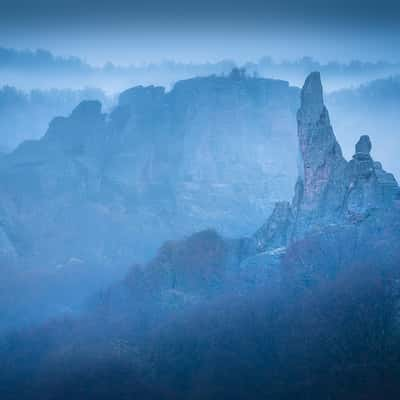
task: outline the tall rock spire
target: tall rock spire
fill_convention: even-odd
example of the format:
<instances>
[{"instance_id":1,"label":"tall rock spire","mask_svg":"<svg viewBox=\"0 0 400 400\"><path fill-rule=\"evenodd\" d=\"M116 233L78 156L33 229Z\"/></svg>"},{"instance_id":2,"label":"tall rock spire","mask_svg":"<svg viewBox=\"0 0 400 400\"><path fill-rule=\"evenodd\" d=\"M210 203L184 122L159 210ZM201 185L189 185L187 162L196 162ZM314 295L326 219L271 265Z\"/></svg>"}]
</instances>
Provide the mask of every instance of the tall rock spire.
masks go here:
<instances>
[{"instance_id":1,"label":"tall rock spire","mask_svg":"<svg viewBox=\"0 0 400 400\"><path fill-rule=\"evenodd\" d=\"M329 114L323 102L323 91L319 72L313 72L307 78L301 92L301 106L297 115L300 154L299 177L299 186L302 192L301 195L304 201L309 205L314 208L324 195L332 176L344 167L346 163L343 157L341 149L337 141L330 123Z\"/></svg>"},{"instance_id":2,"label":"tall rock spire","mask_svg":"<svg viewBox=\"0 0 400 400\"><path fill-rule=\"evenodd\" d=\"M318 121L324 109L323 94L323 90L322 86L319 72L312 72L306 79L301 92L301 111L309 116L310 120L315 122Z\"/></svg>"}]
</instances>

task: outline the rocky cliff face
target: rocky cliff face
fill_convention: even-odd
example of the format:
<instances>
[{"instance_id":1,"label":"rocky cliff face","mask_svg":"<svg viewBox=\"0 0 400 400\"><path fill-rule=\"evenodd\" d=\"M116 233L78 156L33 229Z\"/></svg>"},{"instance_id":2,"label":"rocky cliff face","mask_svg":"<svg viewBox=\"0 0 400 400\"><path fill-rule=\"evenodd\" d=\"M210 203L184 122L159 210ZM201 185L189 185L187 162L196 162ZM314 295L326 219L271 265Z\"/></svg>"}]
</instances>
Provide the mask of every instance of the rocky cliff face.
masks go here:
<instances>
[{"instance_id":1,"label":"rocky cliff face","mask_svg":"<svg viewBox=\"0 0 400 400\"><path fill-rule=\"evenodd\" d=\"M384 171L381 164L373 160L370 154L372 145L368 136L362 135L355 147L355 153L351 161L345 161L330 124L329 115L323 101L322 87L319 73L315 72L309 75L305 82L301 94L301 105L297 115L299 147L300 152L299 175L292 204L279 202L268 221L253 237L260 251L287 246L309 235L334 226L345 229L351 227L361 230L368 226L370 230L379 230L384 221L388 223L387 215L391 215L396 220L399 216L400 189L393 175Z\"/></svg>"},{"instance_id":2,"label":"rocky cliff face","mask_svg":"<svg viewBox=\"0 0 400 400\"><path fill-rule=\"evenodd\" d=\"M294 120L298 91L282 81L233 76L198 78L180 82L169 93L160 87L137 87L123 92L115 109L109 114L103 114L99 101L84 101L67 118L59 117L52 121L46 134L41 140L24 142L11 154L0 158L1 214L0 236L2 252L16 257L18 263L63 268L69 266L71 258L82 263L124 265L135 259L142 260L153 252L163 240L174 238L212 226L224 233L238 235L249 234L272 209L275 201L289 198L295 175L295 161L292 156L297 147Z\"/></svg>"}]
</instances>

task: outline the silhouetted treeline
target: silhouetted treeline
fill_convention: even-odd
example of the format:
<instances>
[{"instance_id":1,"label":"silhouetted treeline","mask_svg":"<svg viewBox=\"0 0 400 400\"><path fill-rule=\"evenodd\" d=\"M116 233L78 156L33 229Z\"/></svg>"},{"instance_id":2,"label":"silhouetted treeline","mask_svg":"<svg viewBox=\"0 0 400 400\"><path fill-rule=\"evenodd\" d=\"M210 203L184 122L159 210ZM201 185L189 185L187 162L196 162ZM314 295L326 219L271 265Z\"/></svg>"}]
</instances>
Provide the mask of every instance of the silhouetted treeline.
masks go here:
<instances>
[{"instance_id":1,"label":"silhouetted treeline","mask_svg":"<svg viewBox=\"0 0 400 400\"><path fill-rule=\"evenodd\" d=\"M311 72L317 70L323 74L325 79L325 86L328 91L336 89L358 85L367 81L400 73L400 64L383 61L377 62L366 62L355 60L348 63L342 63L334 60L327 63L322 63L310 57L304 57L300 59L278 61L266 56L256 61L247 62L240 65L233 60L223 60L216 62L189 63L166 60L159 63L148 63L139 65L121 66L109 62L99 67L93 66L76 57L59 57L46 50L20 50L0 48L0 71L2 72L0 84L11 84L25 89L58 87L63 88L81 88L87 85L101 88L107 91L118 92L130 86L141 84L154 84L171 87L174 82L196 76L205 76L213 74L228 74L236 66L244 68L251 74L272 78L285 79L296 85L301 85L307 75Z\"/></svg>"}]
</instances>

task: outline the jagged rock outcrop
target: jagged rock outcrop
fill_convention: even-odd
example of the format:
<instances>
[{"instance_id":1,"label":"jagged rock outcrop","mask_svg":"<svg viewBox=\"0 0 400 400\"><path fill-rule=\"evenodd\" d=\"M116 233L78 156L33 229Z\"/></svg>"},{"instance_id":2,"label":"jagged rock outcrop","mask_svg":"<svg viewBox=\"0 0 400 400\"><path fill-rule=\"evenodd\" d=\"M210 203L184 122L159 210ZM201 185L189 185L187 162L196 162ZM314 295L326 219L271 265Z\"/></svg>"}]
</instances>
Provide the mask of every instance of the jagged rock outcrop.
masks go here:
<instances>
[{"instance_id":1,"label":"jagged rock outcrop","mask_svg":"<svg viewBox=\"0 0 400 400\"><path fill-rule=\"evenodd\" d=\"M291 154L297 149L294 117L298 101L298 89L290 87L287 82L247 77L243 76L197 78L178 82L170 92L155 86L133 88L121 93L117 106L108 114L104 113L99 101L84 101L75 108L70 116L54 118L42 140L23 142L13 153L0 157L1 215L15 227L10 241L18 244L22 237L26 246L17 245L15 249L19 264L52 268L67 265L70 258L82 260L84 265L129 265L132 260L142 261L153 253L164 240L178 238L195 231L212 227L223 233L238 236L250 233L271 211L275 201L288 199L296 176L296 164Z\"/></svg>"},{"instance_id":2,"label":"jagged rock outcrop","mask_svg":"<svg viewBox=\"0 0 400 400\"><path fill-rule=\"evenodd\" d=\"M366 218L371 211L390 209L397 204L399 194L400 194L398 185L393 175L383 170L382 165L378 162L374 162L370 154L372 146L368 136L363 135L356 145L354 157L348 164L347 172L348 180L347 191L345 201L345 207L346 217L360 219Z\"/></svg>"},{"instance_id":3,"label":"jagged rock outcrop","mask_svg":"<svg viewBox=\"0 0 400 400\"><path fill-rule=\"evenodd\" d=\"M301 93L301 105L297 115L299 147L300 152L299 175L295 190L295 195L291 205L278 203L274 211L263 227L252 237L260 252L283 247L302 239L306 236L334 226L345 228L354 227L361 230L366 226L373 230L380 229L383 221L388 222L387 213L398 219L400 211L399 203L400 189L393 175L384 171L380 163L373 160L370 154L372 147L370 139L367 135L362 135L355 147L355 153L351 161L345 160L330 123L328 112L323 101L322 87L319 73L315 72L310 74L306 80Z\"/></svg>"},{"instance_id":4,"label":"jagged rock outcrop","mask_svg":"<svg viewBox=\"0 0 400 400\"><path fill-rule=\"evenodd\" d=\"M300 152L299 177L297 182L295 198L293 204L293 210L296 220L296 227L295 225L293 235L301 235L303 228L318 223L323 223L332 218L336 218L336 210L340 209L343 189L342 184L346 163L339 145L337 142L331 126L328 111L324 105L322 87L319 73L315 72L309 75L306 80L301 93L301 105L297 115L299 148ZM329 203L329 209L324 208Z\"/></svg>"}]
</instances>

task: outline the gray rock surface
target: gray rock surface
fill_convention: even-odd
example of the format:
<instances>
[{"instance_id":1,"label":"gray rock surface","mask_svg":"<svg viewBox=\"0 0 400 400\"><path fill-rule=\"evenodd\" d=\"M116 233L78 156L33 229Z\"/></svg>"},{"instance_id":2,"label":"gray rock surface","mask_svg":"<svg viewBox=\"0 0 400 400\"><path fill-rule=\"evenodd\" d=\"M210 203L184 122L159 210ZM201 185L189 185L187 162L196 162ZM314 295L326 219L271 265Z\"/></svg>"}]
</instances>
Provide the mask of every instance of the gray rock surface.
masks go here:
<instances>
[{"instance_id":1,"label":"gray rock surface","mask_svg":"<svg viewBox=\"0 0 400 400\"><path fill-rule=\"evenodd\" d=\"M292 155L297 149L294 114L297 107L298 90L281 81L245 77L214 77L179 81L169 93L160 87L136 87L123 92L115 109L109 114L103 114L99 101L85 101L75 108L69 117L58 117L51 122L48 131L41 140L24 142L11 154L0 158L0 214L15 227L6 246L14 248L19 264L53 268L75 258L92 265L128 265L134 260L141 261L150 256L164 240L181 237L194 231L214 227L224 234L237 236L251 233L272 210L275 202L289 198L296 174L296 165Z\"/></svg>"},{"instance_id":2,"label":"gray rock surface","mask_svg":"<svg viewBox=\"0 0 400 400\"><path fill-rule=\"evenodd\" d=\"M355 146L355 153L351 161L345 160L330 123L328 112L323 101L322 87L319 73L315 72L310 74L306 80L301 93L301 105L297 115L300 154L299 175L295 190L295 195L291 205L286 204L282 213L283 204L277 203L274 211L263 227L254 235L253 239L261 251L287 246L309 235L334 226L346 228L351 227L363 230L367 225L370 230L377 230L388 213L395 219L399 217L399 203L400 189L393 175L385 171L380 163L373 160L370 154L372 146L369 136L362 135Z\"/></svg>"}]
</instances>

